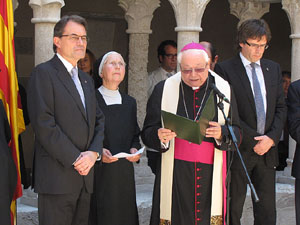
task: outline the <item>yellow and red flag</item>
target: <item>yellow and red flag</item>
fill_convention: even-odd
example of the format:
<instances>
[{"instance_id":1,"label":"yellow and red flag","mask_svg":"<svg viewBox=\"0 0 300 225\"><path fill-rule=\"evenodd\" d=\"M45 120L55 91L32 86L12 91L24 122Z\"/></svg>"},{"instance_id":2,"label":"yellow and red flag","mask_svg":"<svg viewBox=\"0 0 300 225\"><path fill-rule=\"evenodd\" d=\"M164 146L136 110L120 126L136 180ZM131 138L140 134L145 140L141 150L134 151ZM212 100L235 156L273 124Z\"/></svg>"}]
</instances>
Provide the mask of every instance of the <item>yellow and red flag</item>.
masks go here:
<instances>
[{"instance_id":1,"label":"yellow and red flag","mask_svg":"<svg viewBox=\"0 0 300 225\"><path fill-rule=\"evenodd\" d=\"M10 145L12 152L13 158L17 169L18 179L16 188L11 206L11 212L12 224L16 224L16 199L22 196L21 176L20 171L18 135L25 130L25 126L23 117L23 113L20 101L18 90L18 85L17 76L15 68L15 58L14 35L14 24L13 11L12 0L0 0L0 99L2 99L7 115L10 125L12 137Z\"/></svg>"}]
</instances>

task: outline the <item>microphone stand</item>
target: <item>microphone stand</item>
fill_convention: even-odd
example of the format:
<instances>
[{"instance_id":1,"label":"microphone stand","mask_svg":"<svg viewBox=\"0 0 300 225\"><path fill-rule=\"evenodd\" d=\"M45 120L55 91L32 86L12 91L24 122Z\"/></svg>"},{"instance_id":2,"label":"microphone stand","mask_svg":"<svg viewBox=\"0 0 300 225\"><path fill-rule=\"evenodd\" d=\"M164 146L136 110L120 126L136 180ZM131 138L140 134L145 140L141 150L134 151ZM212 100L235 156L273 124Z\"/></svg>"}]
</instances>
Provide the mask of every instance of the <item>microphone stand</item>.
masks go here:
<instances>
[{"instance_id":1,"label":"microphone stand","mask_svg":"<svg viewBox=\"0 0 300 225\"><path fill-rule=\"evenodd\" d=\"M246 175L248 182L254 198L255 203L259 202L259 198L258 197L255 189L253 185L250 177L248 173L242 156L239 150L238 146L237 139L234 133L233 128L230 124L230 119L225 116L224 110L223 99L220 99L220 100L217 104L218 107L221 111L225 120L225 125L227 128L229 132L231 140L233 141L236 151L240 159L241 163Z\"/></svg>"}]
</instances>

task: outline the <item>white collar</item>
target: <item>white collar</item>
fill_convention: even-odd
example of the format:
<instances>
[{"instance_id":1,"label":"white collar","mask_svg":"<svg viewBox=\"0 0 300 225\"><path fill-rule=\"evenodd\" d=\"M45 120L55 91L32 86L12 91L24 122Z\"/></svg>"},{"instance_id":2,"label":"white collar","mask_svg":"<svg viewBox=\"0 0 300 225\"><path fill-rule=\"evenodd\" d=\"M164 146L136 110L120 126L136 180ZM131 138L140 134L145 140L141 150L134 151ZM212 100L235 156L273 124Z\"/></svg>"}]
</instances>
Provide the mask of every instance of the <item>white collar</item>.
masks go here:
<instances>
[{"instance_id":1,"label":"white collar","mask_svg":"<svg viewBox=\"0 0 300 225\"><path fill-rule=\"evenodd\" d=\"M69 73L71 74L71 70L73 69L73 65L59 54L60 53L56 53L56 54L60 60L61 60L63 64L66 68ZM75 67L78 71L77 65Z\"/></svg>"},{"instance_id":2,"label":"white collar","mask_svg":"<svg viewBox=\"0 0 300 225\"><path fill-rule=\"evenodd\" d=\"M244 66L245 67L252 64L251 63L240 51L240 57L242 62ZM259 60L254 63L260 66L260 60Z\"/></svg>"},{"instance_id":3,"label":"white collar","mask_svg":"<svg viewBox=\"0 0 300 225\"><path fill-rule=\"evenodd\" d=\"M102 84L102 86L98 88L98 90L101 94L102 95L104 100L107 105L122 104L122 97L119 91L119 89L115 90L110 90L105 87Z\"/></svg>"},{"instance_id":4,"label":"white collar","mask_svg":"<svg viewBox=\"0 0 300 225\"><path fill-rule=\"evenodd\" d=\"M112 90L108 89L102 85L102 87L101 85L98 89L102 95L105 95L111 97L118 97L120 94L119 89L115 90Z\"/></svg>"}]
</instances>

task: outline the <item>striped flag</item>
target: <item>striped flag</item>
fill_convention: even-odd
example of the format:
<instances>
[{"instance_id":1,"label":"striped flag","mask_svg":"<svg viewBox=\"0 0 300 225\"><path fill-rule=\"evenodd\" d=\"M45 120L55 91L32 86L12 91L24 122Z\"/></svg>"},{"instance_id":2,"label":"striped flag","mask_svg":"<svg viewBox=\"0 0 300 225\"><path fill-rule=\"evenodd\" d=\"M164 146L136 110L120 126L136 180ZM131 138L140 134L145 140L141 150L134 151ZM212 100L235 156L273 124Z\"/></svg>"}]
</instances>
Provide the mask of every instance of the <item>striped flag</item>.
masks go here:
<instances>
[{"instance_id":1,"label":"striped flag","mask_svg":"<svg viewBox=\"0 0 300 225\"><path fill-rule=\"evenodd\" d=\"M14 32L14 26L13 11L12 0L0 0L0 98L2 99L7 115L10 125L12 137L10 145L12 152L13 158L17 169L18 179L16 188L11 206L11 212L12 224L16 225L16 199L22 196L22 191L19 158L19 154L18 135L25 130L25 126L23 116L23 114L18 91L18 84L15 66Z\"/></svg>"}]
</instances>

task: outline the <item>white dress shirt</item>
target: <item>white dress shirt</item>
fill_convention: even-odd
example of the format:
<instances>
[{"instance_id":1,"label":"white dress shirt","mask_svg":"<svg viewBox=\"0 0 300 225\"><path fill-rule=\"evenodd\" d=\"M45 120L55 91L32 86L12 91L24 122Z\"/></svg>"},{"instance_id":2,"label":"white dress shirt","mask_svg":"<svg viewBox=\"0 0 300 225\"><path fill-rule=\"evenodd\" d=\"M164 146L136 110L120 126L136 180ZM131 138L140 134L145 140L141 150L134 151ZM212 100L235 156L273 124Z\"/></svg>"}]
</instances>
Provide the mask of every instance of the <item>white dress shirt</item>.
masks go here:
<instances>
[{"instance_id":1,"label":"white dress shirt","mask_svg":"<svg viewBox=\"0 0 300 225\"><path fill-rule=\"evenodd\" d=\"M259 83L263 99L263 101L265 112L267 111L266 96L266 90L264 78L262 70L260 64L260 60L254 63L256 64L255 69ZM252 77L252 71L251 62L248 60L240 53L241 60L246 70L247 75L250 82L253 95L254 98L253 82Z\"/></svg>"},{"instance_id":2,"label":"white dress shirt","mask_svg":"<svg viewBox=\"0 0 300 225\"><path fill-rule=\"evenodd\" d=\"M148 96L149 98L151 94L156 84L163 80L167 79L168 78L167 74L170 72L168 72L161 67L160 67L148 74L148 84L149 82L148 91ZM169 73L172 73L174 76L175 72L176 71L173 71Z\"/></svg>"}]
</instances>

